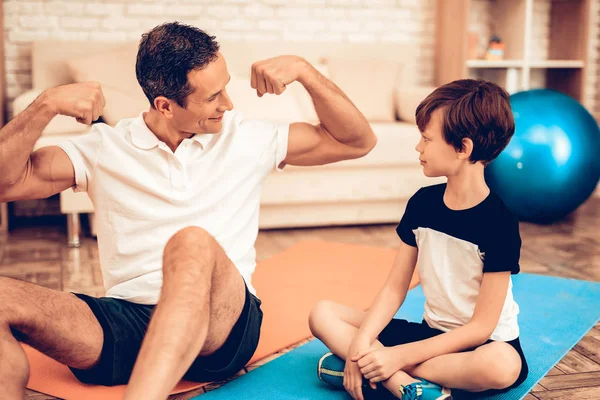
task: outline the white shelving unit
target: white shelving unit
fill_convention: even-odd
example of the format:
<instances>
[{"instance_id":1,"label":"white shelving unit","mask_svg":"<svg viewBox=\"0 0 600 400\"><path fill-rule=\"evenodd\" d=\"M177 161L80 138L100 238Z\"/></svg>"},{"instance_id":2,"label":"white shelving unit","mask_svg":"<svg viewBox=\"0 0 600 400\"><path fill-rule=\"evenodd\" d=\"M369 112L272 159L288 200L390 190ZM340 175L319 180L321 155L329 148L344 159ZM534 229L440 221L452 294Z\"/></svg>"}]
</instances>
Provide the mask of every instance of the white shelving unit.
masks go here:
<instances>
[{"instance_id":1,"label":"white shelving unit","mask_svg":"<svg viewBox=\"0 0 600 400\"><path fill-rule=\"evenodd\" d=\"M500 35L506 47L504 59L499 61L489 61L481 59L468 59L468 36L472 28L470 24L470 14L473 0L437 0L436 84L440 85L458 79L469 77L478 77L494 81L502 85L511 93L532 88L532 72L537 83L542 78L542 86L563 92L582 102L586 99L584 83L591 17L596 8L593 0L550 0L547 59L536 59L533 51L536 44L533 37L535 24L540 22L534 17L534 0L494 0L490 8L490 20L494 22L492 34Z\"/></svg>"}]
</instances>

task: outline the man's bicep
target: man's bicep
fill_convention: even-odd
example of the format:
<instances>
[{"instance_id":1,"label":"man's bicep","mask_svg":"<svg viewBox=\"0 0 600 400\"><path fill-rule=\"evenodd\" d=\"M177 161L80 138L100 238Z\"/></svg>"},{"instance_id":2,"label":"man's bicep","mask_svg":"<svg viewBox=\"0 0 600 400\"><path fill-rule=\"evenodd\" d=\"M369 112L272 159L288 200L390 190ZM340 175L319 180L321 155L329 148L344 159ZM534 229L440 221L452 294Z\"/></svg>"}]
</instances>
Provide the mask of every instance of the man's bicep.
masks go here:
<instances>
[{"instance_id":1,"label":"man's bicep","mask_svg":"<svg viewBox=\"0 0 600 400\"><path fill-rule=\"evenodd\" d=\"M38 149L34 152L31 157L35 177L41 181L46 182L61 182L64 184L70 184L67 188L75 184L75 174L72 162L64 150L58 146L49 146Z\"/></svg>"},{"instance_id":2,"label":"man's bicep","mask_svg":"<svg viewBox=\"0 0 600 400\"><path fill-rule=\"evenodd\" d=\"M312 165L311 160L311 155L319 146L323 139L323 133L319 131L319 127L306 123L303 122L299 123L293 123L290 125L289 132L287 154L284 163L292 165Z\"/></svg>"},{"instance_id":3,"label":"man's bicep","mask_svg":"<svg viewBox=\"0 0 600 400\"><path fill-rule=\"evenodd\" d=\"M2 196L4 201L8 201L32 199L45 198L61 192L75 185L75 174L72 162L64 151L59 146L47 146L33 152L28 161L26 167L18 181L4 192Z\"/></svg>"},{"instance_id":4,"label":"man's bicep","mask_svg":"<svg viewBox=\"0 0 600 400\"><path fill-rule=\"evenodd\" d=\"M290 124L287 154L285 164L305 166L320 165L351 159L358 158L364 155L361 150L350 145L341 143L334 138L322 125L312 125L308 123L299 122Z\"/></svg>"}]
</instances>

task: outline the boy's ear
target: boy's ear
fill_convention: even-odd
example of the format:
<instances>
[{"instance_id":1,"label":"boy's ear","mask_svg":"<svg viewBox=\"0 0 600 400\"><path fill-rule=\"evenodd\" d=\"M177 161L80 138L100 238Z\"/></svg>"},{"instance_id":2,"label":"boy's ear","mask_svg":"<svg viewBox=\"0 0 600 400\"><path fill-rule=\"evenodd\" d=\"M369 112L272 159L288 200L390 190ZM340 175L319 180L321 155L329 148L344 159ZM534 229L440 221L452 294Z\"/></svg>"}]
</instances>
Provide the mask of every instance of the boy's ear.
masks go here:
<instances>
[{"instance_id":1,"label":"boy's ear","mask_svg":"<svg viewBox=\"0 0 600 400\"><path fill-rule=\"evenodd\" d=\"M462 141L462 149L457 152L457 155L459 159L463 160L465 159L469 159L473 151L473 145L474 147L473 141L469 138L463 138Z\"/></svg>"}]
</instances>

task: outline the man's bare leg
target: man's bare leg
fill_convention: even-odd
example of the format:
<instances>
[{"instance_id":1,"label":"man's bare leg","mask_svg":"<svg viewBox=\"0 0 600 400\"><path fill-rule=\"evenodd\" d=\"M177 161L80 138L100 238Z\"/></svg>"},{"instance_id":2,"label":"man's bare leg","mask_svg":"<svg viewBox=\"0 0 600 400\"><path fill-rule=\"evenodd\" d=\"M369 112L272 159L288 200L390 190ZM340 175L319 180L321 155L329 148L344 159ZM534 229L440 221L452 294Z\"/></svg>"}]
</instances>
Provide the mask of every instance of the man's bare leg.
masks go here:
<instances>
[{"instance_id":1,"label":"man's bare leg","mask_svg":"<svg viewBox=\"0 0 600 400\"><path fill-rule=\"evenodd\" d=\"M150 323L131 376L125 397L127 399L165 399L199 354L204 356L212 354L223 345L242 311L245 299L245 287L243 278L216 241L203 229L196 227L188 227L175 234L166 245L163 260L163 285L161 295Z\"/></svg>"},{"instance_id":2,"label":"man's bare leg","mask_svg":"<svg viewBox=\"0 0 600 400\"><path fill-rule=\"evenodd\" d=\"M62 363L81 369L90 368L98 362L103 344L103 332L99 323L86 303L72 294L52 290L17 280L1 277L0 282L0 389L5 399L23 399L29 374L29 367L27 359L17 338Z\"/></svg>"}]
</instances>

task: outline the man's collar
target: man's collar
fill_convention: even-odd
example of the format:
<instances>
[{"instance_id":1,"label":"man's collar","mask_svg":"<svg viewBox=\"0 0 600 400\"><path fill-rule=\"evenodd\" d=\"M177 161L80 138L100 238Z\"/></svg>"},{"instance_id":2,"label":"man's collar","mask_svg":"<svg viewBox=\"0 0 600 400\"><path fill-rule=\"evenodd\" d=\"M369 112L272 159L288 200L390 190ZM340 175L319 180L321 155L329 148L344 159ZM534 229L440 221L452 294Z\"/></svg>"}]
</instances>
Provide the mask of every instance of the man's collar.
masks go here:
<instances>
[{"instance_id":1,"label":"man's collar","mask_svg":"<svg viewBox=\"0 0 600 400\"><path fill-rule=\"evenodd\" d=\"M206 149L206 148L215 135L216 134L196 134L190 139L199 143L202 147L202 149Z\"/></svg>"},{"instance_id":2,"label":"man's collar","mask_svg":"<svg viewBox=\"0 0 600 400\"><path fill-rule=\"evenodd\" d=\"M142 112L137 119L133 122L134 126L130 131L133 144L137 147L143 150L149 150L159 145L160 141L156 135L152 132L145 122L144 117L145 112ZM201 145L204 150L213 138L215 134L196 134L190 138L190 139L195 141Z\"/></svg>"}]
</instances>

